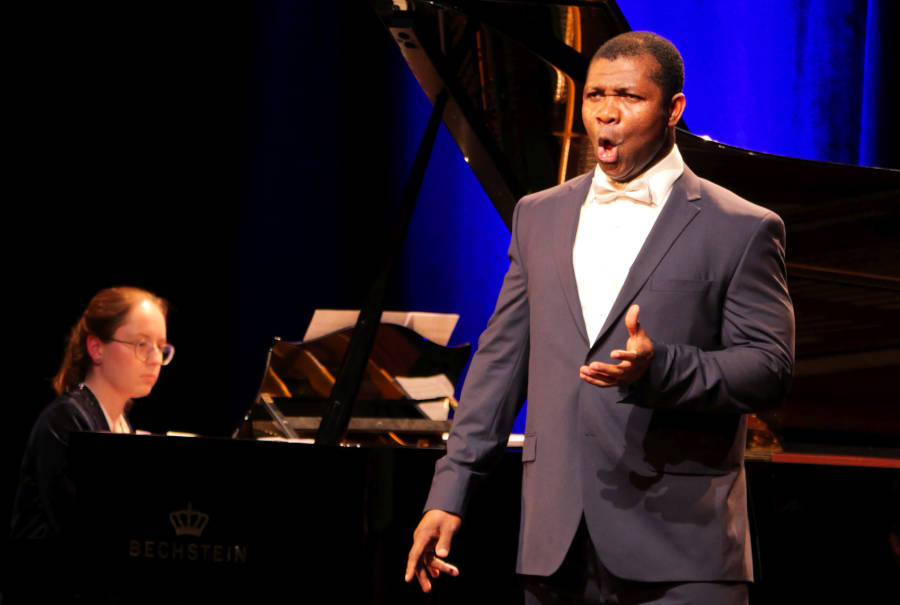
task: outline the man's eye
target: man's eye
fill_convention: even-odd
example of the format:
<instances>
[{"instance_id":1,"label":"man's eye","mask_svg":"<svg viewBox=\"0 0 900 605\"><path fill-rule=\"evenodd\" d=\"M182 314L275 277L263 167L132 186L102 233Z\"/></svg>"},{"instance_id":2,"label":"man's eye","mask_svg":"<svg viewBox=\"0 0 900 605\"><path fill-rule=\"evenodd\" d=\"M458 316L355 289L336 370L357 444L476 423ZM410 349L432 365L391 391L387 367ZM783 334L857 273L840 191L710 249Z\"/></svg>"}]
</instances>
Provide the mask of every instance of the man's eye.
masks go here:
<instances>
[{"instance_id":1,"label":"man's eye","mask_svg":"<svg viewBox=\"0 0 900 605\"><path fill-rule=\"evenodd\" d=\"M140 350L145 351L149 350L153 348L153 344L148 341L139 341L136 345Z\"/></svg>"}]
</instances>

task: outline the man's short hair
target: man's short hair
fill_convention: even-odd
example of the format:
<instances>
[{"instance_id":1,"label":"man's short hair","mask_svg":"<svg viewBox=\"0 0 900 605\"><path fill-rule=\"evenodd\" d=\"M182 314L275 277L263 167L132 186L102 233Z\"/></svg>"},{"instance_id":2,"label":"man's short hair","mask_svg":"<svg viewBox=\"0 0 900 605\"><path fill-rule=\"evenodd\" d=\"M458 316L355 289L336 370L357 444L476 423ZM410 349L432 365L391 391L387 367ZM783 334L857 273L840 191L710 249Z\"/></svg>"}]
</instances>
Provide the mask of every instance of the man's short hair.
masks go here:
<instances>
[{"instance_id":1,"label":"man's short hair","mask_svg":"<svg viewBox=\"0 0 900 605\"><path fill-rule=\"evenodd\" d=\"M684 70L682 57L676 47L668 40L654 33L646 31L625 32L608 40L595 52L591 62L598 59L613 60L621 56L630 57L644 55L650 55L657 61L660 67L651 77L661 88L664 98L667 102L676 94L682 91L684 80Z\"/></svg>"}]
</instances>

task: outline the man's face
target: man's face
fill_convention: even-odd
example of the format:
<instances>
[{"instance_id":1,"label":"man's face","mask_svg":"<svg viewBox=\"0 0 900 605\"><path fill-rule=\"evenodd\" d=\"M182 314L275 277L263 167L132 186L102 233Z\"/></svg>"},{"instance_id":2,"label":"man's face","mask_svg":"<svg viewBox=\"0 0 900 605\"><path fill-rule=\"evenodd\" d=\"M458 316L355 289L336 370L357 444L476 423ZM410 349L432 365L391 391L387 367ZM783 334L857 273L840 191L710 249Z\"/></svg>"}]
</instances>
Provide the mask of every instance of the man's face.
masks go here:
<instances>
[{"instance_id":1,"label":"man's face","mask_svg":"<svg viewBox=\"0 0 900 605\"><path fill-rule=\"evenodd\" d=\"M613 60L597 59L590 64L585 85L582 107L583 122L601 168L612 181L629 182L667 154L673 136L672 127L677 123L684 105L684 97L680 93L671 99L664 100L659 85L651 79L651 75L660 68L658 62L649 54L633 56L622 56Z\"/></svg>"}]
</instances>

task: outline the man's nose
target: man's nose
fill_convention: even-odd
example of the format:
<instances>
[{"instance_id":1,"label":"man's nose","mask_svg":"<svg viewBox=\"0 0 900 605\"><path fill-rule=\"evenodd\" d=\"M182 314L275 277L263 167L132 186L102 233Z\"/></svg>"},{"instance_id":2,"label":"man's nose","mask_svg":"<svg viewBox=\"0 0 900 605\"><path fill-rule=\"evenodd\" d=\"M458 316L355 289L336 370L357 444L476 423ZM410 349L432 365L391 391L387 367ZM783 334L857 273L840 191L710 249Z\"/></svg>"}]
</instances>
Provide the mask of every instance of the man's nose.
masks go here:
<instances>
[{"instance_id":1,"label":"man's nose","mask_svg":"<svg viewBox=\"0 0 900 605\"><path fill-rule=\"evenodd\" d=\"M600 99L597 111L596 116L599 121L605 124L612 124L617 122L619 118L619 111L614 97L607 96Z\"/></svg>"}]
</instances>

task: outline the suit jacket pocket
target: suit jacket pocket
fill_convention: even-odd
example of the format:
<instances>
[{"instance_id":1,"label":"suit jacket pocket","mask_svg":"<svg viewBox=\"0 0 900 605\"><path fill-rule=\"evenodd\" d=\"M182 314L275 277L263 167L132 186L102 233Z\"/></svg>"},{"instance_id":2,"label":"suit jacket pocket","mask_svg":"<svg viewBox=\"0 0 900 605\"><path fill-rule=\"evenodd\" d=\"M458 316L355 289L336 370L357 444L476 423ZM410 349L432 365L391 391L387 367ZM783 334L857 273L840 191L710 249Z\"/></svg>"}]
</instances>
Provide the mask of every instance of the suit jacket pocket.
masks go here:
<instances>
[{"instance_id":1,"label":"suit jacket pocket","mask_svg":"<svg viewBox=\"0 0 900 605\"><path fill-rule=\"evenodd\" d=\"M651 280L650 289L657 291L690 292L703 292L707 290L712 282L707 280L672 279L667 278L655 277Z\"/></svg>"},{"instance_id":2,"label":"suit jacket pocket","mask_svg":"<svg viewBox=\"0 0 900 605\"><path fill-rule=\"evenodd\" d=\"M522 462L530 462L536 459L536 434L532 433L530 434L525 434L524 438L522 454Z\"/></svg>"}]
</instances>

